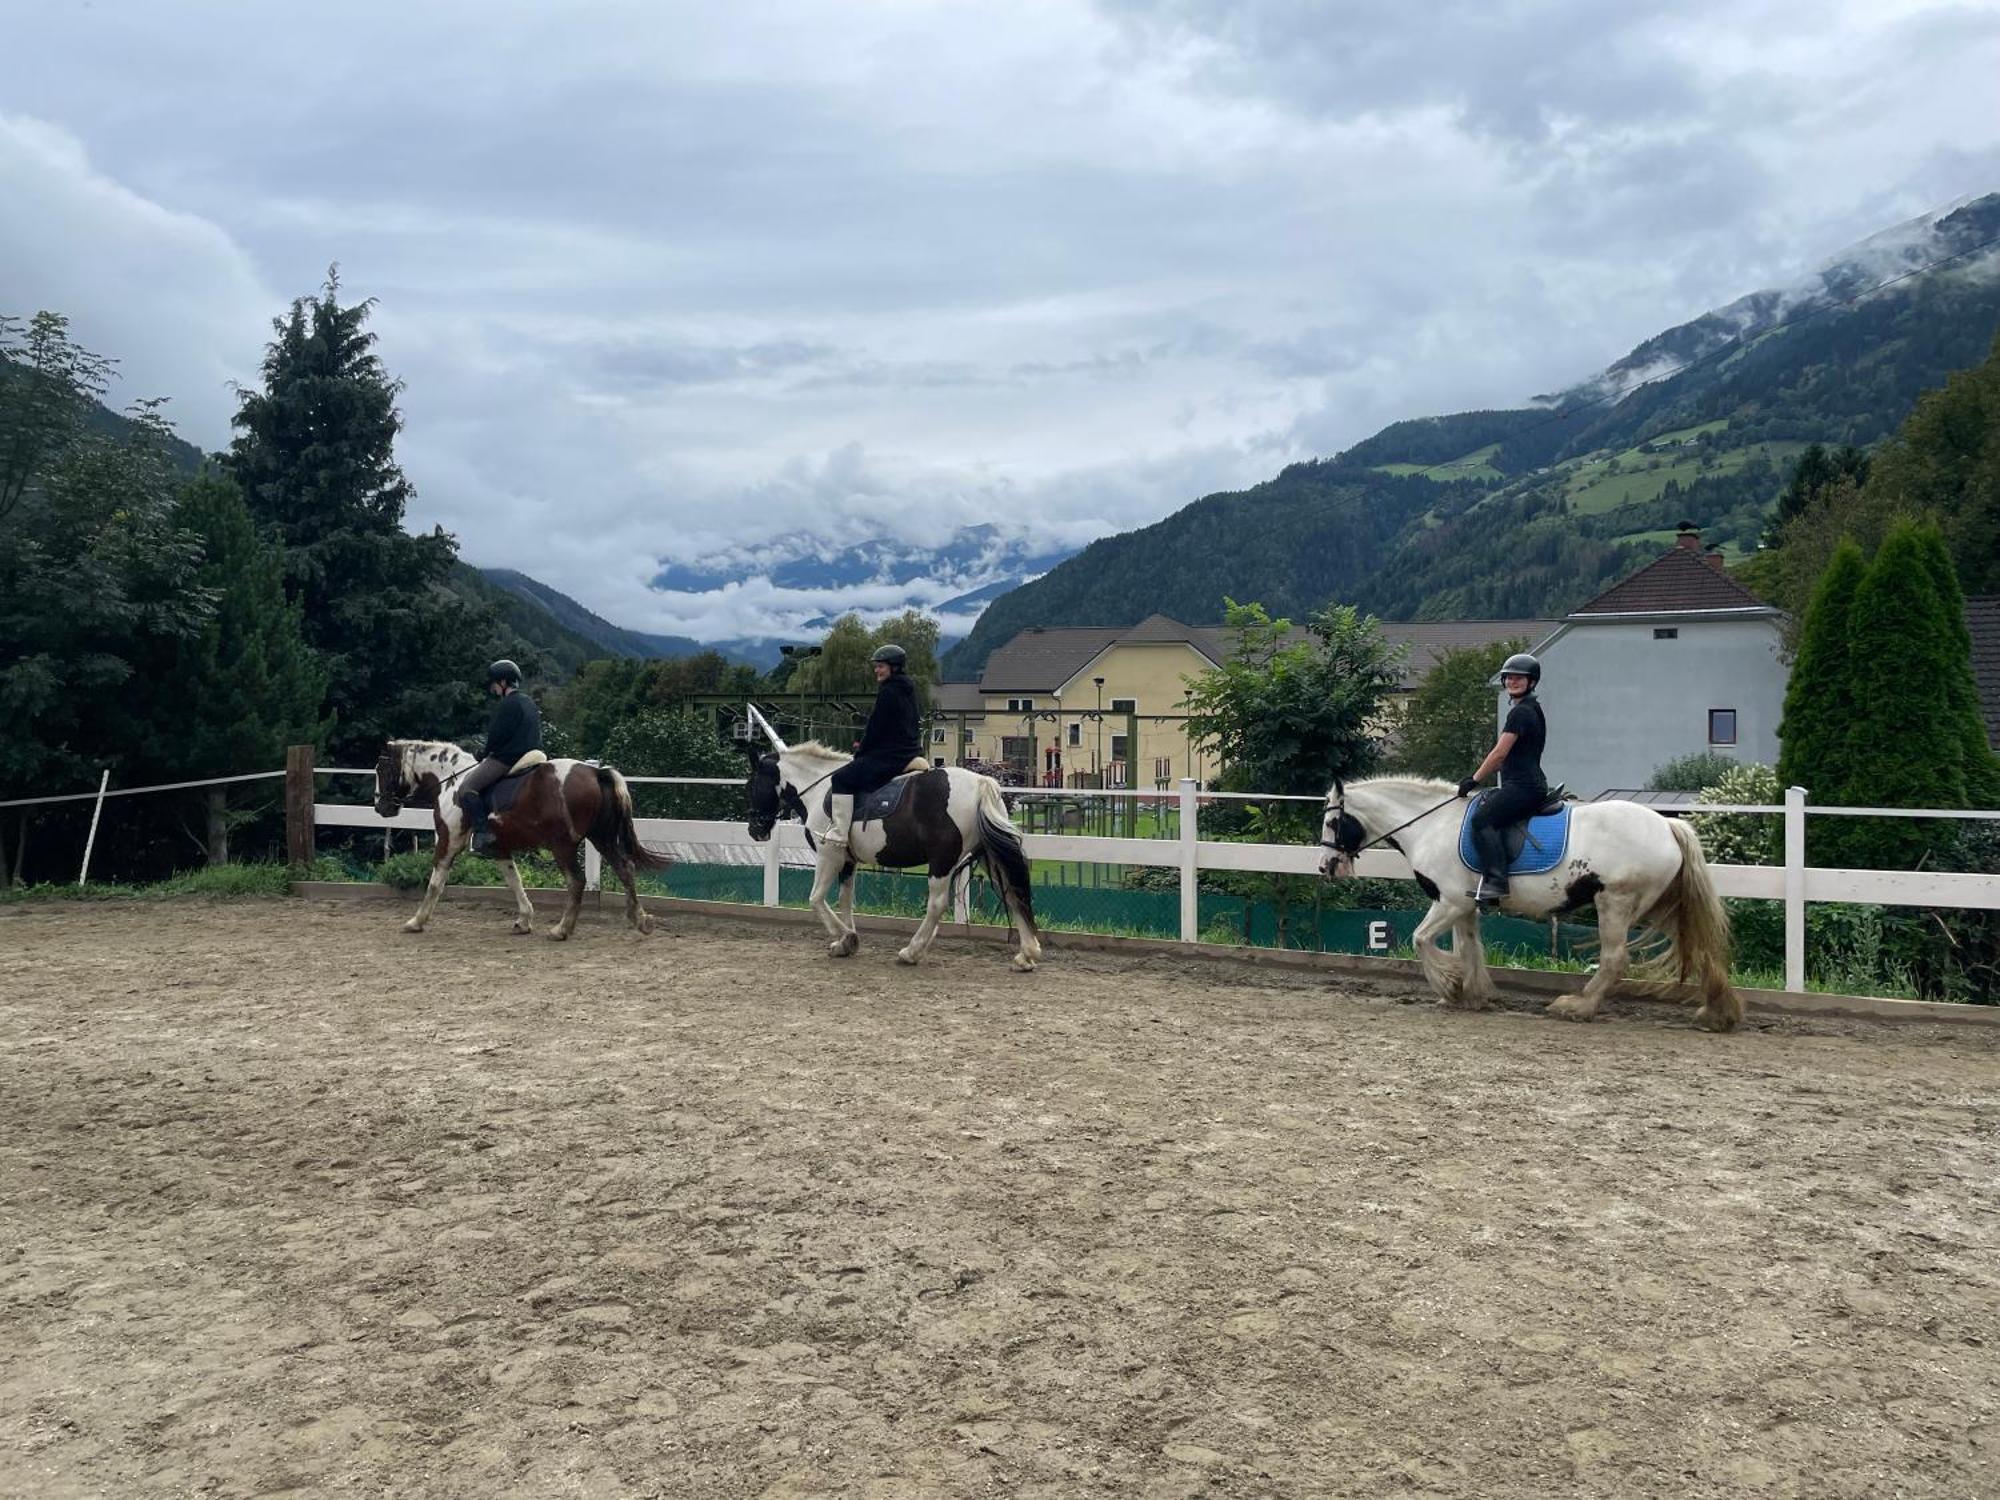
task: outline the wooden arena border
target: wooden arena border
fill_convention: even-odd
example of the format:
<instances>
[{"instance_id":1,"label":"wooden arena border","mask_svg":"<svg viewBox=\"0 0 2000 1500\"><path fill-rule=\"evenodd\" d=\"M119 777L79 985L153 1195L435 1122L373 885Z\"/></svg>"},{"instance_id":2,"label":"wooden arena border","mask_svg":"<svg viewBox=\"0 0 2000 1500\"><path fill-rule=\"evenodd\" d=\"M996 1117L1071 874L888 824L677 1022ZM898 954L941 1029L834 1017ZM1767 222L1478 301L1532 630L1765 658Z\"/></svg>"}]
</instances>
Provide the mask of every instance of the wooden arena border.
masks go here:
<instances>
[{"instance_id":1,"label":"wooden arena border","mask_svg":"<svg viewBox=\"0 0 2000 1500\"><path fill-rule=\"evenodd\" d=\"M1125 937L1047 929L1040 934L1045 947L1059 951L1088 951L1398 979L1420 988L1426 984L1416 960ZM2000 1007L1851 995L1739 988L1749 1010L1797 1016L1971 1025L2000 1025ZM644 895L646 908L660 915L686 914L770 925L817 927L817 918L805 908L707 901ZM417 894L375 883L300 881L292 883L293 894L308 899L409 904ZM1550 997L1579 991L1585 975L1491 966L1496 985L1516 993ZM513 897L504 886L452 886L446 901L512 909ZM940 926L939 936L1000 944L1012 942L1011 927L950 922ZM867 933L900 934L915 930L916 918L856 914L856 928ZM600 891L588 891L584 898L583 913L623 922L623 897L606 904ZM543 888L527 892L538 911L559 911L564 892ZM1677 997L1670 993L1627 996L1669 1002Z\"/></svg>"}]
</instances>

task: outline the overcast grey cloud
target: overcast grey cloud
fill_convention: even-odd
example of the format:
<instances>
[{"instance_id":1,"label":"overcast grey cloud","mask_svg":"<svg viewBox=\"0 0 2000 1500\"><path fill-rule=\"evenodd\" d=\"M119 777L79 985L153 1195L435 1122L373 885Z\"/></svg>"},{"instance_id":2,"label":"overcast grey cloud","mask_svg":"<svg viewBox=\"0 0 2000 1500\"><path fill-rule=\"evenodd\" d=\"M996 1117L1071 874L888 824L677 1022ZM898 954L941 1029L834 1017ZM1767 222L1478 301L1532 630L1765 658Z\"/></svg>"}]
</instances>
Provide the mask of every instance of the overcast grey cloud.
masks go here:
<instances>
[{"instance_id":1,"label":"overcast grey cloud","mask_svg":"<svg viewBox=\"0 0 2000 1500\"><path fill-rule=\"evenodd\" d=\"M412 521L452 528L473 561L522 568L630 626L716 636L778 632L845 604L891 606L891 593L782 590L759 579L689 597L649 589L661 566L725 558L740 568L890 534L932 545L977 522L1067 543L1155 519L1205 491L1246 484L1408 415L1513 403L1588 375L1652 333L1759 286L1788 284L1823 256L1890 223L2000 185L2000 5L1789 0L1405 5L1384 0L1112 0L1090 3L428 4L0 0L0 310L66 310L88 344L123 359L125 396L164 393L191 439L225 442L232 380L253 379L269 319L338 260L349 289L378 298L383 358L406 381L404 461L420 492Z\"/></svg>"}]
</instances>

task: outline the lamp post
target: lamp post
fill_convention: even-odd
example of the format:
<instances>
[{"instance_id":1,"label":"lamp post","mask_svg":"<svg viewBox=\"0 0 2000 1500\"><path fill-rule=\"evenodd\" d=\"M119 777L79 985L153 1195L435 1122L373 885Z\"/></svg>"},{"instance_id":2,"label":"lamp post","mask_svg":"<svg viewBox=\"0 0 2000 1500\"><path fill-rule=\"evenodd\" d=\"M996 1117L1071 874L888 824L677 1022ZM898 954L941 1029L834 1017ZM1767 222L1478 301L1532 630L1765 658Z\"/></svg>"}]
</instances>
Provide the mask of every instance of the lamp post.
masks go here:
<instances>
[{"instance_id":1,"label":"lamp post","mask_svg":"<svg viewBox=\"0 0 2000 1500\"><path fill-rule=\"evenodd\" d=\"M1097 774L1099 789L1102 790L1104 786L1102 709L1105 678L1097 675L1093 680L1096 690L1096 747L1093 753L1093 770Z\"/></svg>"},{"instance_id":2,"label":"lamp post","mask_svg":"<svg viewBox=\"0 0 2000 1500\"><path fill-rule=\"evenodd\" d=\"M792 677L796 690L799 736L803 739L811 739L804 720L804 694L800 676L805 662L823 655L823 647L819 645L799 645L788 644L780 646L781 655L793 662Z\"/></svg>"}]
</instances>

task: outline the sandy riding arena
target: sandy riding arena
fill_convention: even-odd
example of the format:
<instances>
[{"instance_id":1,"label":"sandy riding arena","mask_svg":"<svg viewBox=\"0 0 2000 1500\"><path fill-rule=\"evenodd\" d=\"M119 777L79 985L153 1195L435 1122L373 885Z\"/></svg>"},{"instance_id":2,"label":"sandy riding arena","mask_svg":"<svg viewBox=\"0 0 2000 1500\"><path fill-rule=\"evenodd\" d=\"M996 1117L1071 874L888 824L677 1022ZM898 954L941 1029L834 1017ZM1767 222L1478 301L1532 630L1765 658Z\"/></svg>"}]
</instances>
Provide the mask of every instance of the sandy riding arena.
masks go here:
<instances>
[{"instance_id":1,"label":"sandy riding arena","mask_svg":"<svg viewBox=\"0 0 2000 1500\"><path fill-rule=\"evenodd\" d=\"M568 946L507 937L505 914L448 900L428 935L404 936L401 906L299 903L0 907L0 1496L523 1496L1995 1496L2000 1486L2000 1039L1989 1029L1782 1021L1709 1036L1672 1009L1622 1005L1588 1028L1520 1012L1443 1013L1400 984L1051 949L1039 974L1008 973L994 948L945 939L924 967L904 970L878 936L851 962L827 960L817 931L671 916L651 941L595 916Z\"/></svg>"}]
</instances>

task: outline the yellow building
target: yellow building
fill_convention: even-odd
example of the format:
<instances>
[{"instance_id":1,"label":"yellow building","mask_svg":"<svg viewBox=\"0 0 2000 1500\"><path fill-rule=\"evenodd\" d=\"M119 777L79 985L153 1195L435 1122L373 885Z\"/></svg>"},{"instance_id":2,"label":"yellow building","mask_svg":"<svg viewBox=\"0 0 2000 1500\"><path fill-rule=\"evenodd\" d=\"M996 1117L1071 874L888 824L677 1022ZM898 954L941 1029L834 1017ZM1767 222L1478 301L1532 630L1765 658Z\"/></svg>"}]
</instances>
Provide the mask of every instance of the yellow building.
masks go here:
<instances>
[{"instance_id":1,"label":"yellow building","mask_svg":"<svg viewBox=\"0 0 2000 1500\"><path fill-rule=\"evenodd\" d=\"M1226 658L1230 643L1224 626L1189 626L1158 613L1131 627L1030 627L993 652L978 684L943 683L933 695L942 719L933 727L931 755L1041 785L1167 787L1188 776L1207 782L1220 768L1190 745L1185 729L1186 680L1212 670ZM1520 638L1535 639L1552 627L1535 621L1383 623L1385 637L1409 645L1401 694L1413 692L1438 656L1447 650Z\"/></svg>"}]
</instances>

